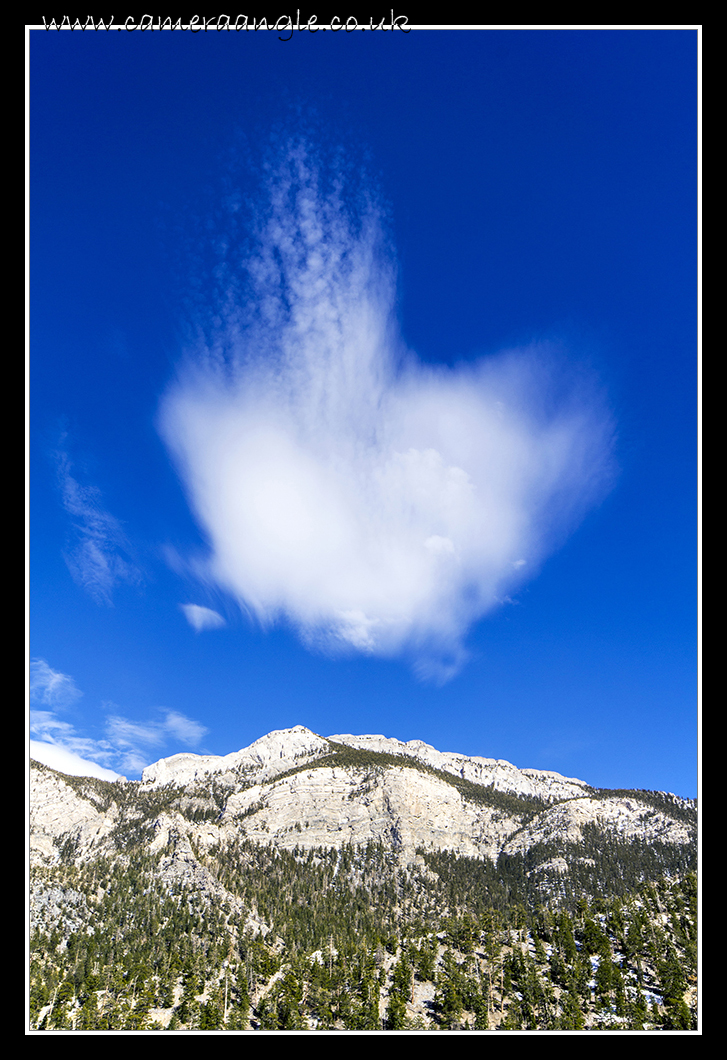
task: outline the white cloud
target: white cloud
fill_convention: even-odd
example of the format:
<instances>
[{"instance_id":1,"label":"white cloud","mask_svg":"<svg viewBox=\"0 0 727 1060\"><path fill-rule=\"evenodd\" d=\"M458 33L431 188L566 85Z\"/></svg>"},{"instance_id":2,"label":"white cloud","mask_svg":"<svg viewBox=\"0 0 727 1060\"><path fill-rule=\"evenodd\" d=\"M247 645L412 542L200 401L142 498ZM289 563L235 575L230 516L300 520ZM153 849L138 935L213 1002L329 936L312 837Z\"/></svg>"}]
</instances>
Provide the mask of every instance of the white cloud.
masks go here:
<instances>
[{"instance_id":1,"label":"white cloud","mask_svg":"<svg viewBox=\"0 0 727 1060\"><path fill-rule=\"evenodd\" d=\"M60 708L68 706L82 696L73 679L69 676L54 670L42 659L31 660L30 669L30 691L31 699L49 706Z\"/></svg>"},{"instance_id":2,"label":"white cloud","mask_svg":"<svg viewBox=\"0 0 727 1060\"><path fill-rule=\"evenodd\" d=\"M205 630L220 628L225 625L225 621L221 615L212 609L203 606L192 604L182 604L180 607L191 626L198 632Z\"/></svg>"},{"instance_id":3,"label":"white cloud","mask_svg":"<svg viewBox=\"0 0 727 1060\"><path fill-rule=\"evenodd\" d=\"M164 724L166 732L180 740L187 746L196 746L207 732L207 728L195 721L177 712L169 711L166 715Z\"/></svg>"},{"instance_id":4,"label":"white cloud","mask_svg":"<svg viewBox=\"0 0 727 1060\"><path fill-rule=\"evenodd\" d=\"M610 474L611 424L598 390L546 347L532 347L450 369L427 366L403 357L394 319L394 267L384 247L373 207L346 209L334 178L328 188L302 148L293 146L271 182L271 208L260 224L258 251L246 262L247 301L230 310L244 283L231 280L227 303L214 309L225 322L215 339L188 361L163 402L159 427L176 461L198 519L212 546L204 574L265 623L287 619L308 644L327 650L350 649L383 656L408 653L421 673L444 679L456 670L464 658L463 640L470 624L496 606L555 546L605 490Z\"/></svg>"},{"instance_id":5,"label":"white cloud","mask_svg":"<svg viewBox=\"0 0 727 1060\"><path fill-rule=\"evenodd\" d=\"M106 721L106 731L109 738L115 747L127 750L136 749L140 746L151 747L163 744L165 735L163 728L160 724L154 722L142 723L132 721L120 715L109 715Z\"/></svg>"},{"instance_id":6,"label":"white cloud","mask_svg":"<svg viewBox=\"0 0 727 1060\"><path fill-rule=\"evenodd\" d=\"M74 521L76 544L63 556L74 580L99 603L111 604L113 587L120 581L135 583L141 581L141 573L130 557L128 544L120 522L102 507L100 491L94 487L81 485L71 474L71 463L66 453L60 452L57 457L60 484L64 508Z\"/></svg>"}]
</instances>

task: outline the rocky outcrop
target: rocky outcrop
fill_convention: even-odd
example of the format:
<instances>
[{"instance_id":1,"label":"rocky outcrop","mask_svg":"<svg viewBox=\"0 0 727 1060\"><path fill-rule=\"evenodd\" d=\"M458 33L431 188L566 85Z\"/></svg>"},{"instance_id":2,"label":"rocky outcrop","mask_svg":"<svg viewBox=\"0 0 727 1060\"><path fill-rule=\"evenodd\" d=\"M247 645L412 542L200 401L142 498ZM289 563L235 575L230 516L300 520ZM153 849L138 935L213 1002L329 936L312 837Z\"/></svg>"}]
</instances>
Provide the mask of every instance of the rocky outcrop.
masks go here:
<instances>
[{"instance_id":1,"label":"rocky outcrop","mask_svg":"<svg viewBox=\"0 0 727 1060\"><path fill-rule=\"evenodd\" d=\"M114 829L118 819L118 808L113 804L105 808L90 787L84 790L81 785L71 786L62 775L46 767L34 763L30 775L30 846L31 860L52 862L58 860L61 845L71 843L81 853L95 846L101 846Z\"/></svg>"},{"instance_id":2,"label":"rocky outcrop","mask_svg":"<svg viewBox=\"0 0 727 1060\"><path fill-rule=\"evenodd\" d=\"M47 886L40 880L34 880L31 886L29 897L29 909L31 930L39 929L49 934L57 928L63 936L84 928L90 919L86 896L73 888L55 885Z\"/></svg>"}]
</instances>

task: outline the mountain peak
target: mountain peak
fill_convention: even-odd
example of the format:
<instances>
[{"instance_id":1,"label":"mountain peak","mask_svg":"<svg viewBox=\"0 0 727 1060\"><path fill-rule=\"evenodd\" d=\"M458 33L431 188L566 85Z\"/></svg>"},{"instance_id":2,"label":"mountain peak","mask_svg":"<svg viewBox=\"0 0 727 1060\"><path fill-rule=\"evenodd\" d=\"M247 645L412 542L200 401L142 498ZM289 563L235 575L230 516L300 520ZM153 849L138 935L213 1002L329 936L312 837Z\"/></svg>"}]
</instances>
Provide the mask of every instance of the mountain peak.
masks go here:
<instances>
[{"instance_id":1,"label":"mountain peak","mask_svg":"<svg viewBox=\"0 0 727 1060\"><path fill-rule=\"evenodd\" d=\"M275 730L263 736L247 747L223 756L183 753L164 758L143 769L141 781L143 785L158 786L172 783L178 786L185 786L210 774L231 772L248 773L259 771L262 779L292 767L307 757L317 757L330 751L330 746L326 740L301 724L288 729Z\"/></svg>"}]
</instances>

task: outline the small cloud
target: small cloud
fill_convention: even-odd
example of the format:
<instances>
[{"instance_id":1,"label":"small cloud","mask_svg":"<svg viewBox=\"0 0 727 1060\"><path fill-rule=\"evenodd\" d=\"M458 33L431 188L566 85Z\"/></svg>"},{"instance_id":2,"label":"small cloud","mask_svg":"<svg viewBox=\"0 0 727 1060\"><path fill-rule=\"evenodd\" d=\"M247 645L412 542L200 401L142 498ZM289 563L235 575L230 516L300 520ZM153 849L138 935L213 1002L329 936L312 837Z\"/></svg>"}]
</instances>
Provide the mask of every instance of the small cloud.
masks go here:
<instances>
[{"instance_id":1,"label":"small cloud","mask_svg":"<svg viewBox=\"0 0 727 1060\"><path fill-rule=\"evenodd\" d=\"M166 716L165 727L167 733L178 738L188 746L194 746L198 744L204 735L208 732L207 728L195 721L177 712L169 711Z\"/></svg>"},{"instance_id":2,"label":"small cloud","mask_svg":"<svg viewBox=\"0 0 727 1060\"><path fill-rule=\"evenodd\" d=\"M180 607L191 626L198 632L205 630L221 628L226 624L222 616L212 609L202 606L194 604L182 604Z\"/></svg>"},{"instance_id":3,"label":"small cloud","mask_svg":"<svg viewBox=\"0 0 727 1060\"><path fill-rule=\"evenodd\" d=\"M526 565L527 560L523 559L519 559L513 562L513 566L515 569L519 569Z\"/></svg>"},{"instance_id":4,"label":"small cloud","mask_svg":"<svg viewBox=\"0 0 727 1060\"><path fill-rule=\"evenodd\" d=\"M59 451L57 458L60 485L64 509L73 518L77 541L63 556L74 580L99 603L112 604L112 589L121 581L137 583L141 580L141 572L130 557L130 549L120 522L102 507L100 491L95 487L81 485L71 474L71 463L67 454Z\"/></svg>"},{"instance_id":5,"label":"small cloud","mask_svg":"<svg viewBox=\"0 0 727 1060\"><path fill-rule=\"evenodd\" d=\"M131 721L121 715L112 715L107 718L106 731L109 738L116 747L126 749L135 748L139 745L150 746L157 746L164 742L164 732L158 723L153 722L145 724Z\"/></svg>"},{"instance_id":6,"label":"small cloud","mask_svg":"<svg viewBox=\"0 0 727 1060\"><path fill-rule=\"evenodd\" d=\"M57 708L67 707L81 697L82 693L77 687L72 677L53 670L44 659L34 659L30 665L30 695L32 700Z\"/></svg>"}]
</instances>

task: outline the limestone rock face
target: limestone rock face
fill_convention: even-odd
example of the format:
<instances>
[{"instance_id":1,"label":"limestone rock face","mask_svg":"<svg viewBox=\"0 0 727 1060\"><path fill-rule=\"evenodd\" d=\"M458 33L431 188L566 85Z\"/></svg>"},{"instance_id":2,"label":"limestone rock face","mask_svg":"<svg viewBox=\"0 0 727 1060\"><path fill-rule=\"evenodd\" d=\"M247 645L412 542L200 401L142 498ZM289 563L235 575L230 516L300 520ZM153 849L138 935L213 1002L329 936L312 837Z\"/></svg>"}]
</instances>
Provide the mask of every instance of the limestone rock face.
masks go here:
<instances>
[{"instance_id":1,"label":"limestone rock face","mask_svg":"<svg viewBox=\"0 0 727 1060\"><path fill-rule=\"evenodd\" d=\"M31 859L35 861L55 861L59 857L59 846L70 840L81 852L95 845L102 845L105 839L113 830L118 818L118 811L114 804L105 810L90 787L82 794L65 780L62 775L46 768L32 768L30 776L30 845Z\"/></svg>"},{"instance_id":2,"label":"limestone rock face","mask_svg":"<svg viewBox=\"0 0 727 1060\"><path fill-rule=\"evenodd\" d=\"M39 927L49 934L55 927L67 932L82 929L89 919L88 903L85 896L73 888L56 886L46 886L42 883L35 881L31 886L29 896L30 921L34 927Z\"/></svg>"},{"instance_id":3,"label":"limestone rock face","mask_svg":"<svg viewBox=\"0 0 727 1060\"><path fill-rule=\"evenodd\" d=\"M381 772L335 768L311 769L266 785L257 785L229 797L222 821L236 823L251 840L274 843L285 848L354 845L380 841L397 849L404 849L413 855L418 847L445 849L473 857L496 857L503 843L519 826L519 820L491 808L467 802L457 790L445 781L413 769L391 767Z\"/></svg>"}]
</instances>

